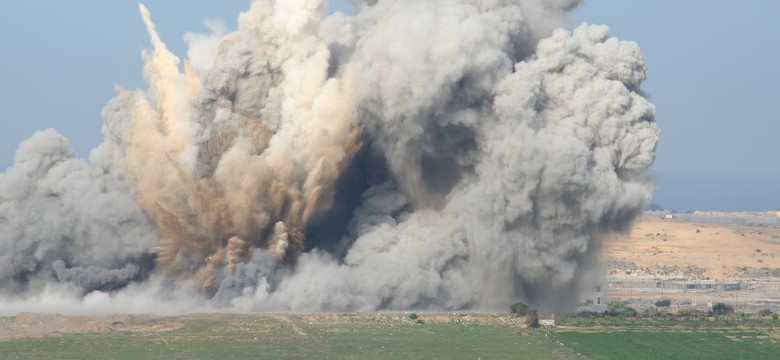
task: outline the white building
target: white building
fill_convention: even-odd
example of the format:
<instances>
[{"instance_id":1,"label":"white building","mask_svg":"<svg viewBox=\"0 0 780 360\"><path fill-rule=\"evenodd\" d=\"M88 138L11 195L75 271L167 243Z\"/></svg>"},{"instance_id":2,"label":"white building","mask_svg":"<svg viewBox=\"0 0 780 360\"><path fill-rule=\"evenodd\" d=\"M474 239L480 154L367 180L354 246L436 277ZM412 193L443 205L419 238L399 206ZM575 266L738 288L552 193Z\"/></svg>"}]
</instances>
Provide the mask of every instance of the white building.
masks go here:
<instances>
[{"instance_id":1,"label":"white building","mask_svg":"<svg viewBox=\"0 0 780 360\"><path fill-rule=\"evenodd\" d=\"M594 286L588 291L583 292L580 296L580 301L576 312L580 312L584 311L601 313L607 311L607 299L606 284L603 284Z\"/></svg>"}]
</instances>

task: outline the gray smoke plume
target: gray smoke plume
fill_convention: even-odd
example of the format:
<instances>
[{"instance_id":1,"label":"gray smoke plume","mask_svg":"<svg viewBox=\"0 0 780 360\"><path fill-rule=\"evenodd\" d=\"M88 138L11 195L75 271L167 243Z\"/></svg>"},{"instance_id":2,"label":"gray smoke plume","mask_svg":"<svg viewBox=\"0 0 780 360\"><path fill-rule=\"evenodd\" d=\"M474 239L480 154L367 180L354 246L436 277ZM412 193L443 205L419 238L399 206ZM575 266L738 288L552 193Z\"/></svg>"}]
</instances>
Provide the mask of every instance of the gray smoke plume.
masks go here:
<instances>
[{"instance_id":1,"label":"gray smoke plume","mask_svg":"<svg viewBox=\"0 0 780 360\"><path fill-rule=\"evenodd\" d=\"M356 14L325 16L327 1L257 0L239 19L238 31L227 34L214 22L212 35L187 35L190 59L182 64L160 39L147 9L140 7L153 47L144 54L148 91L123 90L104 108L104 143L92 152L89 163L74 158L66 139L49 129L22 143L13 166L0 176L0 294L20 303L64 288L93 305L99 300L121 306L136 294L170 303L199 292L199 309L322 311L396 309L502 309L519 298L547 312L571 309L581 288L591 285L601 238L608 232L626 230L648 202L654 188L644 173L652 164L658 135L653 108L639 88L647 73L638 45L611 38L605 26L582 25L572 32L564 31L566 13L579 3L573 0L399 0L355 1Z\"/></svg>"}]
</instances>

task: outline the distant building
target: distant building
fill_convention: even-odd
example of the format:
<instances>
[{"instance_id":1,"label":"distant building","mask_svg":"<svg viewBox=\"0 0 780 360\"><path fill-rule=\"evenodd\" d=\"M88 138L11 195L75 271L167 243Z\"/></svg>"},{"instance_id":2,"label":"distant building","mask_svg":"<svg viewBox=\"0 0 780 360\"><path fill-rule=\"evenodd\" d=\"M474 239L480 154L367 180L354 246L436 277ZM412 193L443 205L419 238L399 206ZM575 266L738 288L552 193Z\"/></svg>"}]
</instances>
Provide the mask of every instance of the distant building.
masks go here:
<instances>
[{"instance_id":1,"label":"distant building","mask_svg":"<svg viewBox=\"0 0 780 360\"><path fill-rule=\"evenodd\" d=\"M590 290L583 292L580 296L580 302L577 311L580 312L584 311L601 313L607 311L607 294L605 284L593 286Z\"/></svg>"},{"instance_id":2,"label":"distant building","mask_svg":"<svg viewBox=\"0 0 780 360\"><path fill-rule=\"evenodd\" d=\"M656 283L656 288L680 289L693 290L712 290L733 291L746 290L750 288L750 284L742 282L724 282L703 280L694 282L686 281L665 281Z\"/></svg>"}]
</instances>

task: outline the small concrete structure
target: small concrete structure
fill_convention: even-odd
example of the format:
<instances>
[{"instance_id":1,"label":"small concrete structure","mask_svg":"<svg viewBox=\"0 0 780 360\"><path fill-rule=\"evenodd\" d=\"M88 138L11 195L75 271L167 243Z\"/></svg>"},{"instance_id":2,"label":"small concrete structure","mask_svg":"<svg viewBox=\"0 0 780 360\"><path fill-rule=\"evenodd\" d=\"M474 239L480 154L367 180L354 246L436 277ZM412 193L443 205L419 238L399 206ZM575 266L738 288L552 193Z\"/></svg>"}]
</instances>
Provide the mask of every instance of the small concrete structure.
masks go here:
<instances>
[{"instance_id":1,"label":"small concrete structure","mask_svg":"<svg viewBox=\"0 0 780 360\"><path fill-rule=\"evenodd\" d=\"M580 296L580 301L577 310L578 312L583 311L601 313L605 312L607 309L607 299L606 284L594 285L589 291L583 292Z\"/></svg>"}]
</instances>

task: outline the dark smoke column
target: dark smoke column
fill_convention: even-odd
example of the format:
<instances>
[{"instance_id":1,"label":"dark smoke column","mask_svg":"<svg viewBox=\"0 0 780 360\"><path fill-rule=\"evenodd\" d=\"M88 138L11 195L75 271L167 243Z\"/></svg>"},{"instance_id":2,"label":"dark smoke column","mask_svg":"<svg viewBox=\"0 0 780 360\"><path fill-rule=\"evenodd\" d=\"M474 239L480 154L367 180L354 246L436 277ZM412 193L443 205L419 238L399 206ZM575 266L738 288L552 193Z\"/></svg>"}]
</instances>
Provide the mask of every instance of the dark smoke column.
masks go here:
<instances>
[{"instance_id":1,"label":"dark smoke column","mask_svg":"<svg viewBox=\"0 0 780 360\"><path fill-rule=\"evenodd\" d=\"M518 1L383 1L366 3L354 18L334 18L322 28L341 62L360 66L358 120L365 128L367 143L379 165L389 176L364 193L362 206L355 211L347 238L351 246L340 265L316 251L301 258L296 272L271 291L272 304L300 310L360 309L503 309L519 298L547 311L568 311L576 305L580 288L589 288L598 278L595 263L604 233L626 230L651 197L654 186L644 172L652 165L659 133L654 121L654 108L638 89L648 73L637 44L611 38L606 27L585 25L570 33L561 29L565 12L574 6L574 2Z\"/></svg>"}]
</instances>

